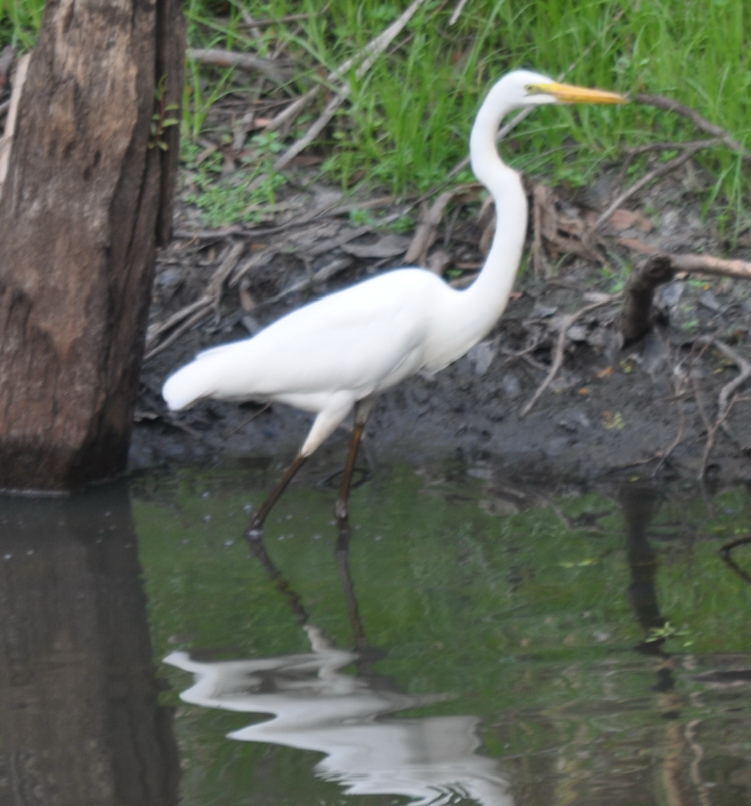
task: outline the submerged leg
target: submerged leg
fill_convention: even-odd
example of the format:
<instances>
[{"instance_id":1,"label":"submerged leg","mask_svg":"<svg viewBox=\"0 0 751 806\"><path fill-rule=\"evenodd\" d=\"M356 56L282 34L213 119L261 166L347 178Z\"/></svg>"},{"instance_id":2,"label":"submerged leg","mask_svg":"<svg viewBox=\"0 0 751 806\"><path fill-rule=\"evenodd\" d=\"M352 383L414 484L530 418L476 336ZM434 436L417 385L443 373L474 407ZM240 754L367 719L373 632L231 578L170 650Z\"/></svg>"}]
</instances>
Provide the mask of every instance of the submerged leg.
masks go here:
<instances>
[{"instance_id":1,"label":"submerged leg","mask_svg":"<svg viewBox=\"0 0 751 806\"><path fill-rule=\"evenodd\" d=\"M265 521L269 513L292 479L307 458L304 454L299 454L288 468L280 482L272 491L264 501L255 514L246 530L245 535L248 538L259 537Z\"/></svg>"},{"instance_id":2,"label":"submerged leg","mask_svg":"<svg viewBox=\"0 0 751 806\"><path fill-rule=\"evenodd\" d=\"M340 527L346 526L348 517L348 499L354 467L363 431L369 415L372 409L373 403L372 399L365 399L356 403L354 426L340 491L335 506L335 514Z\"/></svg>"}]
</instances>

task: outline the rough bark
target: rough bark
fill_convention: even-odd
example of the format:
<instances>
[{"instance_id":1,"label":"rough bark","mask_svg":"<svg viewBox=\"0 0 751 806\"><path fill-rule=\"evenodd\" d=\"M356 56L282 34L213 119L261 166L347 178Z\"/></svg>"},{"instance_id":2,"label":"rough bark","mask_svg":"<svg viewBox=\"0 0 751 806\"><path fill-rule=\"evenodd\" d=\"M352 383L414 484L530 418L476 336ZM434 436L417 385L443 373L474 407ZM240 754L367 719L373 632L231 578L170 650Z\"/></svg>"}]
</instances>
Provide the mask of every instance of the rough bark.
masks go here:
<instances>
[{"instance_id":1,"label":"rough bark","mask_svg":"<svg viewBox=\"0 0 751 806\"><path fill-rule=\"evenodd\" d=\"M185 31L178 0L93 0L89 2L49 1L40 37L32 58L21 101L8 174L0 203L0 489L69 490L122 473L126 462L157 242L168 235L179 126L153 127L167 104L180 104Z\"/></svg>"}]
</instances>

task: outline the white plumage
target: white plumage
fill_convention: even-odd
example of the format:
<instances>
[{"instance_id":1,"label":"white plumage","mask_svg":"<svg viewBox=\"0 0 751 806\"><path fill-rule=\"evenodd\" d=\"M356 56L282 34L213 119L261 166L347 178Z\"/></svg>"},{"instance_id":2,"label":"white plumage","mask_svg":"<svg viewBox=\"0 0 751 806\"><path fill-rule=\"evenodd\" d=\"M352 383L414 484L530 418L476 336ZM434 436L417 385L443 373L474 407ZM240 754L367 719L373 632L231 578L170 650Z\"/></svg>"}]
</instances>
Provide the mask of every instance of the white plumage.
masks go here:
<instances>
[{"instance_id":1,"label":"white plumage","mask_svg":"<svg viewBox=\"0 0 751 806\"><path fill-rule=\"evenodd\" d=\"M356 408L356 428L337 508L340 519L346 518L346 501L359 438L374 397L419 371L437 372L461 356L489 332L505 308L521 256L526 231L527 203L519 175L500 160L494 141L500 121L509 111L523 106L566 102L619 103L624 100L616 94L564 85L530 71L514 71L494 84L479 112L471 134L470 151L473 172L489 190L496 204L497 224L493 242L480 275L468 289L456 291L431 272L414 267L391 271L320 299L281 318L254 337L207 350L167 379L162 393L171 409L183 409L204 398L233 401L255 400L281 402L318 415L294 463L256 515L249 531L259 531L269 510L300 465Z\"/></svg>"}]
</instances>

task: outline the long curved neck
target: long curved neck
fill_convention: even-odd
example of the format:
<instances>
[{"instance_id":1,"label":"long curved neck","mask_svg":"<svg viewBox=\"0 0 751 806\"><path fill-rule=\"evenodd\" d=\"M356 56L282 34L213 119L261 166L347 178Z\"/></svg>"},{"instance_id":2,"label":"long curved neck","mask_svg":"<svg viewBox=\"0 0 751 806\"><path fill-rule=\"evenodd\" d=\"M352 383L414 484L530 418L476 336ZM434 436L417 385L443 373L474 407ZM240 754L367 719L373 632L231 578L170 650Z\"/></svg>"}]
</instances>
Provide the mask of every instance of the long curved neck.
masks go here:
<instances>
[{"instance_id":1,"label":"long curved neck","mask_svg":"<svg viewBox=\"0 0 751 806\"><path fill-rule=\"evenodd\" d=\"M496 227L491 247L479 276L469 288L462 292L460 306L464 308L465 316L471 317L475 340L479 340L491 329L506 307L520 261L526 233L528 205L519 174L501 161L496 146L496 136L500 122L510 109L493 98L492 90L478 113L470 138L471 165L476 178L487 188L494 200L496 209Z\"/></svg>"}]
</instances>

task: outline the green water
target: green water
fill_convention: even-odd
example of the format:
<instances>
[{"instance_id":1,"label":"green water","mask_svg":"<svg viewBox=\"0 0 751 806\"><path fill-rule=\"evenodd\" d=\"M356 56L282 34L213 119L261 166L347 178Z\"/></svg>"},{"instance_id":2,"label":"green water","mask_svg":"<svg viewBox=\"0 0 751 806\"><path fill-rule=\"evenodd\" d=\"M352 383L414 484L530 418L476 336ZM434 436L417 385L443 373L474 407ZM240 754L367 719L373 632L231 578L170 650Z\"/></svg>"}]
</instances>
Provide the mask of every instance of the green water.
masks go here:
<instances>
[{"instance_id":1,"label":"green water","mask_svg":"<svg viewBox=\"0 0 751 806\"><path fill-rule=\"evenodd\" d=\"M151 473L62 502L2 501L0 522L0 803L190 806L376 804L684 806L737 806L751 802L751 545L734 548L730 567L717 552L724 542L748 533L751 497L743 486L709 491L683 486L657 488L632 479L584 489L532 489L491 469L452 460L423 467L379 468L372 479L353 491L349 540L333 524L334 489L317 483L327 472L324 461L296 482L271 513L262 543L247 544L242 531L277 473L277 467Z\"/></svg>"},{"instance_id":2,"label":"green water","mask_svg":"<svg viewBox=\"0 0 751 806\"><path fill-rule=\"evenodd\" d=\"M411 467L385 471L353 494L349 551L337 553L331 489L298 486L282 499L267 526L262 556L253 556L241 538L249 504L260 501L251 473L179 473L169 478L144 478L133 489L133 504L157 658L179 649L201 654L201 677L228 659L248 661L248 684L203 705L180 704L175 724L182 755L182 795L184 804L307 804L362 803L645 804L738 804L751 801L751 632L749 625L750 586L717 556L721 543L748 530L751 498L741 487L702 497L696 490L659 490L628 481L589 491L574 489L557 494L517 486L486 471L449 465L418 471ZM328 674L332 691L343 686L344 715L338 720L336 707L297 728L279 730L276 744L225 737L271 717L250 709L279 708L278 715L307 696L313 708L332 693L319 680ZM368 761L338 758L336 731L336 723L363 729L355 740ZM193 675L165 664L171 704L194 683ZM331 648L353 653L331 664L311 647L310 627ZM364 690L375 703L370 714L346 709ZM313 660L307 675L284 667L290 655ZM382 746L400 741L408 746L401 766ZM421 736L443 732L441 747L423 746ZM252 676L261 660L276 666L267 675ZM443 744L453 746L458 762L451 764ZM404 719L406 738L390 735ZM345 795L351 788L380 795Z\"/></svg>"}]
</instances>

